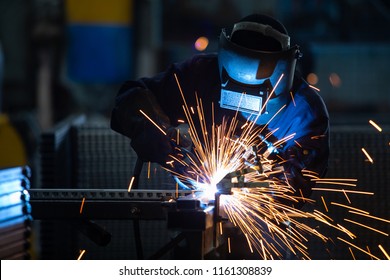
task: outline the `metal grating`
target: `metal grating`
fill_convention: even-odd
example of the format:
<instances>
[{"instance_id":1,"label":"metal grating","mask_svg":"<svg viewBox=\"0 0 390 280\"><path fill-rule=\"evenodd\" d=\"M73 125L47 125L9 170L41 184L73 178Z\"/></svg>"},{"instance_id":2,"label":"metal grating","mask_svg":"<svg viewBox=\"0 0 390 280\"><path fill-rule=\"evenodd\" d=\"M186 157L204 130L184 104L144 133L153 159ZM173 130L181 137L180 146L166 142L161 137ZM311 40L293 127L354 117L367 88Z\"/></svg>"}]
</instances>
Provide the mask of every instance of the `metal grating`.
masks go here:
<instances>
[{"instance_id":1,"label":"metal grating","mask_svg":"<svg viewBox=\"0 0 390 280\"><path fill-rule=\"evenodd\" d=\"M91 120L72 128L72 141L74 149L75 186L79 189L91 188L98 189L121 189L126 190L133 175L137 159L136 153L132 150L129 139L115 132L110 129L108 120L100 119L98 120ZM99 221L100 225L107 229L113 236L111 242L104 248L97 247L80 234L78 243L80 248L86 247L89 253L84 257L95 259L138 259L134 238L133 227L133 221ZM140 230L142 238L143 253L146 258L151 255L169 241L170 235L164 221L140 221ZM138 187L142 189L158 190L175 188L172 177L158 165L145 163L140 174Z\"/></svg>"},{"instance_id":2,"label":"metal grating","mask_svg":"<svg viewBox=\"0 0 390 280\"><path fill-rule=\"evenodd\" d=\"M349 194L347 198L343 193L327 192L314 192L313 196L317 201L321 201L322 195L329 206L330 202L335 202L365 210L374 216L390 219L390 131L390 127L382 127L383 131L379 132L369 125L365 126L355 125L351 126L331 126L331 152L329 162L329 169L326 178L357 179L357 185L354 189L361 191L374 193L374 195L365 195ZM311 240L311 254L318 259L328 258L335 259L368 259L372 257L352 247L352 255L345 243L337 240L337 235L344 238L367 250L367 246L374 255L384 258L385 257L377 245L381 245L389 251L390 245L390 240L388 236L352 224L348 224L353 231L358 233L355 240L351 240L330 228L319 225L320 229L331 239L325 247L321 241ZM344 219L354 220L375 228L390 235L390 224L385 222L354 215L340 207L330 207L329 212L325 212L324 206L320 203L317 207L330 216L335 222L346 223ZM363 147L373 160L373 164L369 161L363 152ZM321 187L336 187L327 185Z\"/></svg>"}]
</instances>

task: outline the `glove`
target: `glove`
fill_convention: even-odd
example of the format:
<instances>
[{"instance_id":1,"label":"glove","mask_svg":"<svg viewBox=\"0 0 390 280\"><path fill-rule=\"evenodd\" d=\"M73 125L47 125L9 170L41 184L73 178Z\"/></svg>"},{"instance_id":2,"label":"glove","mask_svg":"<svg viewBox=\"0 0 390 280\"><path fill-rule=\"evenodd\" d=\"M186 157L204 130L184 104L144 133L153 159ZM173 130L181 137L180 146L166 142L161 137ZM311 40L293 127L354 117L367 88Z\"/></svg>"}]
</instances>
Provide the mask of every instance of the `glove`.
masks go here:
<instances>
[{"instance_id":1,"label":"glove","mask_svg":"<svg viewBox=\"0 0 390 280\"><path fill-rule=\"evenodd\" d=\"M139 158L143 161L155 162L161 164L165 164L173 150L173 144L167 132L171 127L169 118L162 110L155 97L151 91L146 89L137 88L131 90L129 94L125 95L115 110L115 120L113 129L127 136L131 139L131 145Z\"/></svg>"},{"instance_id":2,"label":"glove","mask_svg":"<svg viewBox=\"0 0 390 280\"><path fill-rule=\"evenodd\" d=\"M287 180L289 185L293 188L293 194L290 194L299 200L297 201L283 199L279 198L278 200L284 204L292 206L299 209L305 204L304 198L309 198L312 193L312 187L316 184L310 178L306 177L302 174L302 170L306 167L306 164L310 159L313 155L314 151L310 151L304 150L299 147L295 146L291 146L284 151L280 150L278 152L279 156L282 160L276 164L283 168L283 172L276 174L276 177L283 181Z\"/></svg>"}]
</instances>

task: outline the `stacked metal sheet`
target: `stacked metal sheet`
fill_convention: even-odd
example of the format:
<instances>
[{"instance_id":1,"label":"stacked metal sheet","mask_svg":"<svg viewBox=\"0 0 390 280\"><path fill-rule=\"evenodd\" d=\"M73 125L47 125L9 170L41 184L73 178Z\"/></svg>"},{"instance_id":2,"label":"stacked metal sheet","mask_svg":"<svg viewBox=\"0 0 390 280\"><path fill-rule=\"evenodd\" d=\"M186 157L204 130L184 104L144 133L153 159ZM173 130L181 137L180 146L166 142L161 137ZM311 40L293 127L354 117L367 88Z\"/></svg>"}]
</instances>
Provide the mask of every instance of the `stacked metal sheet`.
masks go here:
<instances>
[{"instance_id":1,"label":"stacked metal sheet","mask_svg":"<svg viewBox=\"0 0 390 280\"><path fill-rule=\"evenodd\" d=\"M72 115L57 124L49 130L42 133L39 146L40 164L40 188L50 189L53 188L73 188L73 182L74 178L73 173L72 156L71 133L72 127L79 125L85 121L85 116L81 115ZM74 239L75 231L70 223L65 223L62 221L51 220L39 221L34 220L34 228L39 228L39 232L38 236L40 245L39 258L44 259L73 259L77 258L77 249L74 249Z\"/></svg>"},{"instance_id":2,"label":"stacked metal sheet","mask_svg":"<svg viewBox=\"0 0 390 280\"><path fill-rule=\"evenodd\" d=\"M28 168L24 167L12 167L14 168L1 169L0 172L0 259L29 259L30 257L29 251L30 247L31 223L31 207L29 201L29 195L28 190L30 186L29 180L30 176L30 172Z\"/></svg>"}]
</instances>

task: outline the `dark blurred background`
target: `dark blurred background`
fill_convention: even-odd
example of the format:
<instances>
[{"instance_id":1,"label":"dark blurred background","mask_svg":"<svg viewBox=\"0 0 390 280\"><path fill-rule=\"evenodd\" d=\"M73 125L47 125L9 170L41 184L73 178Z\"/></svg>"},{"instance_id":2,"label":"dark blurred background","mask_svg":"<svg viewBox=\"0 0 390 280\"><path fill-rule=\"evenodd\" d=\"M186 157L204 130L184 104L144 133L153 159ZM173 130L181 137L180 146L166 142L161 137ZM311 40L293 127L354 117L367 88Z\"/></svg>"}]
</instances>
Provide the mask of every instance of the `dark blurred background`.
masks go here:
<instances>
[{"instance_id":1,"label":"dark blurred background","mask_svg":"<svg viewBox=\"0 0 390 280\"><path fill-rule=\"evenodd\" d=\"M32 187L42 187L41 173L42 166L42 134L48 131L53 132L60 123L74 115L82 115L87 118L109 119L115 96L122 82L164 70L171 63L185 59L196 53L216 51L220 30L250 13L259 12L274 16L283 22L289 31L292 43L300 45L304 55L299 65L299 69L310 83L318 88L328 107L332 126L357 126L370 130L369 119L384 127L390 124L390 85L389 81L390 43L390 2L386 0L275 0L269 1L247 0L147 0L143 1L131 0L28 0L0 0L0 167L28 165L32 168ZM382 148L388 153L390 143L387 139ZM381 186L389 188L388 181L381 181ZM360 147L356 147L356 152L361 156Z\"/></svg>"}]
</instances>

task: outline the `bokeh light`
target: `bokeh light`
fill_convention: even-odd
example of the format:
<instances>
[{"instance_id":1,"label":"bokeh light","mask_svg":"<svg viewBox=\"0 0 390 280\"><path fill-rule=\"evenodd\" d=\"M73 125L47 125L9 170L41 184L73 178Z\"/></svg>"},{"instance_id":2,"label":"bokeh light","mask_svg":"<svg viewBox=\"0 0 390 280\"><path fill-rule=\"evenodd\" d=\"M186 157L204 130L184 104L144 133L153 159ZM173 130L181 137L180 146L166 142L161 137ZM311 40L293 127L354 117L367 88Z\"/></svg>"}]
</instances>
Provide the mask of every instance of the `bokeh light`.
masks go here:
<instances>
[{"instance_id":1,"label":"bokeh light","mask_svg":"<svg viewBox=\"0 0 390 280\"><path fill-rule=\"evenodd\" d=\"M341 80L340 76L336 73L331 73L329 77L329 80L332 86L337 88L341 86Z\"/></svg>"},{"instance_id":2,"label":"bokeh light","mask_svg":"<svg viewBox=\"0 0 390 280\"><path fill-rule=\"evenodd\" d=\"M196 50L200 51L204 51L208 46L209 42L208 38L202 36L198 38L195 42L194 46Z\"/></svg>"},{"instance_id":3,"label":"bokeh light","mask_svg":"<svg viewBox=\"0 0 390 280\"><path fill-rule=\"evenodd\" d=\"M319 80L317 75L314 73L309 73L307 76L307 82L312 85L316 85L317 84Z\"/></svg>"}]
</instances>

